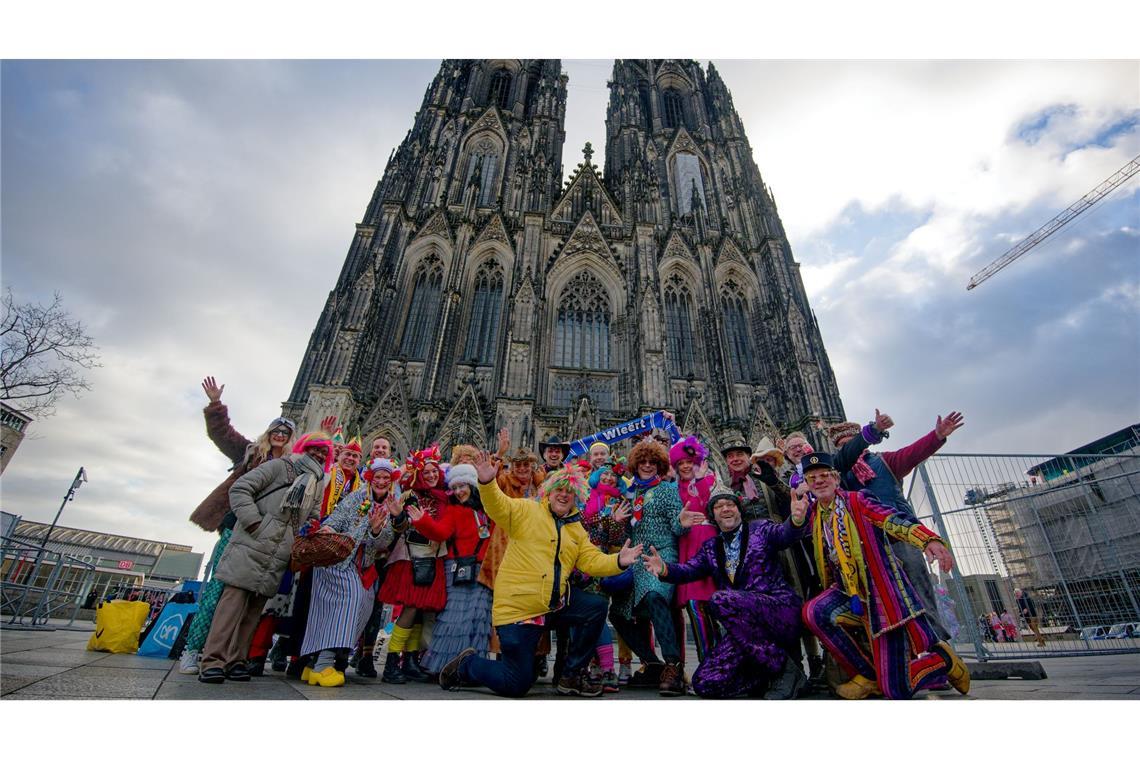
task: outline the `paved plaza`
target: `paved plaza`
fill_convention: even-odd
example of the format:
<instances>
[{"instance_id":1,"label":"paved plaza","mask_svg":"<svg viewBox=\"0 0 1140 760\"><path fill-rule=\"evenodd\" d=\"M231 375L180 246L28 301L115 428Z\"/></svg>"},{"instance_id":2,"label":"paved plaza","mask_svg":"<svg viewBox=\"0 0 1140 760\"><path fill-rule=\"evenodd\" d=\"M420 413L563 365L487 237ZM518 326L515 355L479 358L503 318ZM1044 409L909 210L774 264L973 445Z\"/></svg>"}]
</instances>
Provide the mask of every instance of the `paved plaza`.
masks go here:
<instances>
[{"instance_id":1,"label":"paved plaza","mask_svg":"<svg viewBox=\"0 0 1140 760\"><path fill-rule=\"evenodd\" d=\"M437 686L421 684L389 685L377 679L358 678L350 669L345 687L328 689L286 680L281 673L270 673L247 683L201 684L195 676L179 674L173 660L85 651L91 630L27 630L7 629L0 631L0 691L4 700L51 699L129 699L154 700L251 699L273 700L376 699L500 699L485 689L468 689L447 693ZM1035 699L1140 699L1140 654L1049 658L1040 661L1049 677L1043 680L975 680L967 698L952 692L924 692L919 699L961 700L972 699L1016 700ZM540 680L527 699L566 699L556 694L548 678ZM602 699L661 699L654 690L625 690ZM826 693L806 695L806 699L830 699ZM688 660L695 663L695 653L690 650Z\"/></svg>"}]
</instances>

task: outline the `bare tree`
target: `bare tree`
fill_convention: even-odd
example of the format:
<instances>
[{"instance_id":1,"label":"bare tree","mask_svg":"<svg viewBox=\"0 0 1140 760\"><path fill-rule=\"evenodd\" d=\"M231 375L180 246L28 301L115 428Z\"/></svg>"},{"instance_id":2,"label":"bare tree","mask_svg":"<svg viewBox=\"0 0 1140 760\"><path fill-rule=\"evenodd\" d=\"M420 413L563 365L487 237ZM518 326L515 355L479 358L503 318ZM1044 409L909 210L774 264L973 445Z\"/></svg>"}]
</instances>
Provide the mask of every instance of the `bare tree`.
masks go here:
<instances>
[{"instance_id":1,"label":"bare tree","mask_svg":"<svg viewBox=\"0 0 1140 760\"><path fill-rule=\"evenodd\" d=\"M3 320L0 328L0 397L24 413L41 417L53 414L55 405L64 394L69 393L77 397L90 388L83 371L101 367L97 347L82 325L63 308L61 295L56 291L52 302L46 306L35 303L16 304L11 288L6 288L3 298Z\"/></svg>"}]
</instances>

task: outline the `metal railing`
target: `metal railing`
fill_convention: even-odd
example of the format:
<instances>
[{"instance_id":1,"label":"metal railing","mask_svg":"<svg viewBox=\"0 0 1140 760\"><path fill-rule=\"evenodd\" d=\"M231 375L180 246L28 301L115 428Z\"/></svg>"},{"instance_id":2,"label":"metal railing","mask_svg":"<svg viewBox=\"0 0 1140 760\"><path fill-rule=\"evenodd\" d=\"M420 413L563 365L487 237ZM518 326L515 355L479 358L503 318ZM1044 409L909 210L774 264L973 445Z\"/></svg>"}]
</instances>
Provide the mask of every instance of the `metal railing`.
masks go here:
<instances>
[{"instance_id":1,"label":"metal railing","mask_svg":"<svg viewBox=\"0 0 1140 760\"><path fill-rule=\"evenodd\" d=\"M909 482L909 498L921 520L948 540L956 565L947 577L932 577L939 597L939 612L958 644L972 648L979 660L1140 652L1140 452L1134 446L1118 453L1094 455L1000 455L938 454L917 467Z\"/></svg>"},{"instance_id":2,"label":"metal railing","mask_svg":"<svg viewBox=\"0 0 1140 760\"><path fill-rule=\"evenodd\" d=\"M97 566L73 555L49 550L40 545L9 536L4 538L0 550L0 623L11 626L45 627L51 619L66 619L68 625L73 624L83 601L82 595L89 586Z\"/></svg>"}]
</instances>

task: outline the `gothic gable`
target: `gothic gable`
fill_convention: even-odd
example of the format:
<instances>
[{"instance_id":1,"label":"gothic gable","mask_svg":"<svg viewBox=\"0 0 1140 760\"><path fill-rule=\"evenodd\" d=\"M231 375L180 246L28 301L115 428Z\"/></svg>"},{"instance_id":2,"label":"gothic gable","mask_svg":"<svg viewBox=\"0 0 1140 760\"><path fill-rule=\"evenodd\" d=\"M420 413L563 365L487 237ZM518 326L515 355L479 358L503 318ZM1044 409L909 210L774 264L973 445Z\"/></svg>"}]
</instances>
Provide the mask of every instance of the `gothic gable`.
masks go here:
<instances>
[{"instance_id":1,"label":"gothic gable","mask_svg":"<svg viewBox=\"0 0 1140 760\"><path fill-rule=\"evenodd\" d=\"M779 432L763 404L768 392L762 390L754 396L752 422L748 437L750 444L755 445L762 439L766 437L774 442L779 436Z\"/></svg>"},{"instance_id":2,"label":"gothic gable","mask_svg":"<svg viewBox=\"0 0 1140 760\"><path fill-rule=\"evenodd\" d=\"M572 221L574 214L574 198L580 192L587 201L585 205L594 210L604 217L608 216L611 224L622 224L621 217L616 203L597 175L596 168L588 159L579 165L567 183L567 187L555 207L551 217L557 220Z\"/></svg>"},{"instance_id":3,"label":"gothic gable","mask_svg":"<svg viewBox=\"0 0 1140 760\"><path fill-rule=\"evenodd\" d=\"M663 249L662 261L672 257L677 257L687 261L695 261L696 257L686 241L682 233L678 230L674 230L670 235L666 244Z\"/></svg>"},{"instance_id":4,"label":"gothic gable","mask_svg":"<svg viewBox=\"0 0 1140 760\"><path fill-rule=\"evenodd\" d=\"M723 241L716 258L716 264L718 265L723 262L734 262L743 266L747 267L748 263L745 257L741 252L739 248L731 238L726 236Z\"/></svg>"},{"instance_id":5,"label":"gothic gable","mask_svg":"<svg viewBox=\"0 0 1140 760\"><path fill-rule=\"evenodd\" d=\"M475 243L477 245L486 242L500 242L511 250L511 242L500 215L496 213L477 236Z\"/></svg>"},{"instance_id":6,"label":"gothic gable","mask_svg":"<svg viewBox=\"0 0 1140 760\"><path fill-rule=\"evenodd\" d=\"M587 252L596 254L616 265L618 264L616 257L605 240L591 212L587 210L583 215L574 230L560 249L556 250L551 263L555 260Z\"/></svg>"},{"instance_id":7,"label":"gothic gable","mask_svg":"<svg viewBox=\"0 0 1140 760\"><path fill-rule=\"evenodd\" d=\"M707 167L707 158L684 126L679 126L673 140L667 149L666 155L672 155L679 152L688 152L698 156Z\"/></svg>"},{"instance_id":8,"label":"gothic gable","mask_svg":"<svg viewBox=\"0 0 1140 760\"><path fill-rule=\"evenodd\" d=\"M469 141L476 133L487 130L495 132L502 140L504 145L508 142L508 134L501 117L497 106L491 106L485 110L483 114L478 118L472 127L468 130L465 142Z\"/></svg>"},{"instance_id":9,"label":"gothic gable","mask_svg":"<svg viewBox=\"0 0 1140 760\"><path fill-rule=\"evenodd\" d=\"M452 241L451 232L445 214L441 211L436 211L418 231L412 241L415 241L433 235L437 236L441 238L450 245Z\"/></svg>"},{"instance_id":10,"label":"gothic gable","mask_svg":"<svg viewBox=\"0 0 1140 760\"><path fill-rule=\"evenodd\" d=\"M720 453L720 443L712 425L702 407L702 397L698 394L693 394L685 411L680 426L682 430L693 432L709 451L710 467L719 470L723 469L724 461Z\"/></svg>"},{"instance_id":11,"label":"gothic gable","mask_svg":"<svg viewBox=\"0 0 1140 760\"><path fill-rule=\"evenodd\" d=\"M451 447L457 444L470 444L482 449L488 446L484 416L474 382L468 383L464 388L458 400L441 425L435 439L439 442L441 450L448 452Z\"/></svg>"},{"instance_id":12,"label":"gothic gable","mask_svg":"<svg viewBox=\"0 0 1140 760\"><path fill-rule=\"evenodd\" d=\"M386 390L374 406L361 429L368 441L379 436L387 437L398 451L406 454L418 442L413 433L412 417L408 400L409 393L406 382L406 375L398 365L394 370L389 372L385 382Z\"/></svg>"}]
</instances>

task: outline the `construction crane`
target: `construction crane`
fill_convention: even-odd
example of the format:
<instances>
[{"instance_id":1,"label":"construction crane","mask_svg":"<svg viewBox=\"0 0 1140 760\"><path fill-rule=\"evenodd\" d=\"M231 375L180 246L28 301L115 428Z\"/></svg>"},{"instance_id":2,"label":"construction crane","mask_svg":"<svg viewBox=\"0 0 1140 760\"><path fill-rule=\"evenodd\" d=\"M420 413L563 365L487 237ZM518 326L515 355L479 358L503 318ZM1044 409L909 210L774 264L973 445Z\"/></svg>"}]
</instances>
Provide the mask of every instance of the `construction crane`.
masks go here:
<instances>
[{"instance_id":1,"label":"construction crane","mask_svg":"<svg viewBox=\"0 0 1140 760\"><path fill-rule=\"evenodd\" d=\"M1140 156L1136 156L1127 164L1079 200L1011 248L1007 252L974 275L967 286L967 290L972 290L1054 233L1059 229L1090 208L1140 171Z\"/></svg>"}]
</instances>

